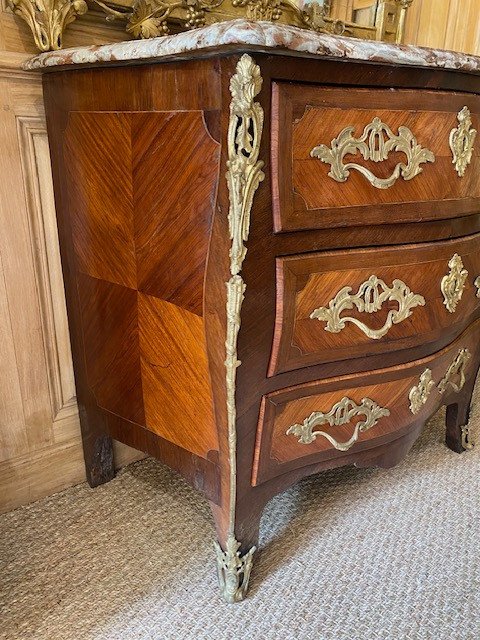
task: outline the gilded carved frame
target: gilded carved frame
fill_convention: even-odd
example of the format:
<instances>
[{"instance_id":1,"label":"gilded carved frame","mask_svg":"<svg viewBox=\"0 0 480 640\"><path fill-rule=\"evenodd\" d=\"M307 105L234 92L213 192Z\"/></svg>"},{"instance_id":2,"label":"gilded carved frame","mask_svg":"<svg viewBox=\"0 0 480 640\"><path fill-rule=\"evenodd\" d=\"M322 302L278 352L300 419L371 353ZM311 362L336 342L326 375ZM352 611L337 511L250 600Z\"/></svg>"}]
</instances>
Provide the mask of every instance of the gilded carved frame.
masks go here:
<instances>
[{"instance_id":1,"label":"gilded carved frame","mask_svg":"<svg viewBox=\"0 0 480 640\"><path fill-rule=\"evenodd\" d=\"M403 42L407 11L414 0L377 0L375 26L366 26L336 19L331 12L331 5L335 0L312 1L296 0L87 0L6 0L9 8L30 26L36 47L43 52L62 48L62 38L65 28L78 17L86 13L89 7L103 10L108 21L117 20L125 22L126 32L135 38L150 38L192 29L218 22L240 18L269 21L292 25L320 32L394 42Z\"/></svg>"}]
</instances>

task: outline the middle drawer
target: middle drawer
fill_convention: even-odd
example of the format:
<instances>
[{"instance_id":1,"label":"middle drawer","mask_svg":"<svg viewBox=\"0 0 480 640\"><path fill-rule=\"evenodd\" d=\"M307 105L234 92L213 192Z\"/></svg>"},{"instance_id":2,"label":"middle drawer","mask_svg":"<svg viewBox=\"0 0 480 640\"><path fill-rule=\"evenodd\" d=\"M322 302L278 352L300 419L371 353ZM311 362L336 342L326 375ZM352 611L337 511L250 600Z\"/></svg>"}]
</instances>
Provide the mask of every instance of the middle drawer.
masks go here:
<instances>
[{"instance_id":1,"label":"middle drawer","mask_svg":"<svg viewBox=\"0 0 480 640\"><path fill-rule=\"evenodd\" d=\"M451 340L464 329L480 305L480 233L460 239L440 242L369 249L356 249L315 253L276 258L277 296L275 332L268 376L303 367L408 348L435 341L448 332Z\"/></svg>"}]
</instances>

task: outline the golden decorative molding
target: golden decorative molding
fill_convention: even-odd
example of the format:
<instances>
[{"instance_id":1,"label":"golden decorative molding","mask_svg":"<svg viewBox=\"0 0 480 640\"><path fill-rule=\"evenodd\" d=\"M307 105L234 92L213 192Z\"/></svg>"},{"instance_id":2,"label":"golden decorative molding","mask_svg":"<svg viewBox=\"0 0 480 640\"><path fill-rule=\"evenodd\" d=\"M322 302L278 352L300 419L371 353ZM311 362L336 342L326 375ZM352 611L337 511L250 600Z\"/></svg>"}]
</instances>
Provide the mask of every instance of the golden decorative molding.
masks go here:
<instances>
[{"instance_id":1,"label":"golden decorative molding","mask_svg":"<svg viewBox=\"0 0 480 640\"><path fill-rule=\"evenodd\" d=\"M414 415L418 413L426 402L431 391L435 384L432 378L432 372L428 367L421 375L418 384L412 387L409 393L410 406L410 410Z\"/></svg>"},{"instance_id":2,"label":"golden decorative molding","mask_svg":"<svg viewBox=\"0 0 480 640\"><path fill-rule=\"evenodd\" d=\"M464 177L467 168L471 161L475 139L477 134L476 130L472 128L472 123L470 110L465 106L457 115L459 125L450 132L449 142L453 157L452 163L454 164L459 177Z\"/></svg>"},{"instance_id":3,"label":"golden decorative molding","mask_svg":"<svg viewBox=\"0 0 480 640\"><path fill-rule=\"evenodd\" d=\"M379 339L386 335L392 326L401 322L410 316L413 308L425 305L425 300L423 296L413 293L403 281L395 279L391 288L386 283L373 274L369 279L361 284L356 294L351 294L352 288L348 286L342 288L328 304L328 307L321 307L316 309L311 313L310 318L326 322L325 330L333 333L337 333L344 329L347 322L355 324L364 334L373 339ZM348 316L341 317L341 313L345 310L351 309L355 306L360 313L372 314L381 310L384 304L391 301L398 302L398 309L389 311L384 325L378 329L372 329L356 318Z\"/></svg>"},{"instance_id":4,"label":"golden decorative molding","mask_svg":"<svg viewBox=\"0 0 480 640\"><path fill-rule=\"evenodd\" d=\"M246 254L245 242L249 239L250 215L254 194L260 182L264 179L263 162L258 159L264 116L262 106L253 100L261 90L262 82L259 67L248 54L244 54L238 62L235 75L231 78L230 87L231 96L229 129L227 138L228 156L226 178L230 197L229 228L231 242L230 257L230 280L226 283L227 293L226 311L227 315L226 346L226 393L229 461L230 471L229 522L226 549L222 550L219 544L215 543L219 581L222 595L227 603L240 602L246 595L253 560L254 546L243 557L239 550L241 545L235 538L236 490L237 492L236 371L240 363L237 356L237 340L241 322L241 311L246 285L239 274Z\"/></svg>"},{"instance_id":5,"label":"golden decorative molding","mask_svg":"<svg viewBox=\"0 0 480 640\"><path fill-rule=\"evenodd\" d=\"M456 252L449 261L448 266L450 270L448 274L441 279L441 289L444 299L444 305L450 313L454 313L458 303L462 296L466 280L468 276L468 271L464 267L461 257Z\"/></svg>"},{"instance_id":6,"label":"golden decorative molding","mask_svg":"<svg viewBox=\"0 0 480 640\"><path fill-rule=\"evenodd\" d=\"M314 412L300 424L294 424L288 428L285 435L293 435L299 438L298 442L302 444L309 444L315 441L318 436L326 438L334 448L340 451L347 451L357 442L359 435L376 425L379 419L390 414L389 410L380 406L369 398L363 398L359 406L349 398L345 396L326 413L322 412ZM339 442L328 433L324 431L312 431L315 427L327 424L331 426L341 426L350 423L352 419L359 415L365 415L365 420L356 422L352 435L347 442Z\"/></svg>"},{"instance_id":7,"label":"golden decorative molding","mask_svg":"<svg viewBox=\"0 0 480 640\"><path fill-rule=\"evenodd\" d=\"M461 441L463 449L468 450L474 449L475 443L472 438L470 429L468 425L466 425L461 427L462 437L461 436Z\"/></svg>"},{"instance_id":8,"label":"golden decorative molding","mask_svg":"<svg viewBox=\"0 0 480 640\"><path fill-rule=\"evenodd\" d=\"M400 177L407 181L412 179L423 171L419 164L435 161L435 156L430 150L422 148L409 128L400 125L397 136L380 118L376 117L365 128L361 138L354 138L355 127L345 127L329 146L322 144L311 149L310 155L331 166L328 175L338 182L344 182L349 178L351 168L357 170L375 187L379 189L386 189L394 185ZM344 157L360 153L364 159L378 163L388 159L389 155L394 152L401 152L405 154L407 159L407 164L398 163L393 172L388 178L378 178L368 168L353 162L343 163Z\"/></svg>"},{"instance_id":9,"label":"golden decorative molding","mask_svg":"<svg viewBox=\"0 0 480 640\"><path fill-rule=\"evenodd\" d=\"M7 0L7 6L17 15L26 21L32 32L35 44L41 52L56 50L62 48L62 40L64 29L79 16L83 15L87 10L87 3L83 0Z\"/></svg>"},{"instance_id":10,"label":"golden decorative molding","mask_svg":"<svg viewBox=\"0 0 480 640\"><path fill-rule=\"evenodd\" d=\"M461 349L454 360L449 366L445 375L439 383L437 387L439 392L442 394L447 390L448 386L451 386L455 392L459 392L463 387L466 381L465 372L466 366L471 357L471 355L468 349Z\"/></svg>"}]
</instances>

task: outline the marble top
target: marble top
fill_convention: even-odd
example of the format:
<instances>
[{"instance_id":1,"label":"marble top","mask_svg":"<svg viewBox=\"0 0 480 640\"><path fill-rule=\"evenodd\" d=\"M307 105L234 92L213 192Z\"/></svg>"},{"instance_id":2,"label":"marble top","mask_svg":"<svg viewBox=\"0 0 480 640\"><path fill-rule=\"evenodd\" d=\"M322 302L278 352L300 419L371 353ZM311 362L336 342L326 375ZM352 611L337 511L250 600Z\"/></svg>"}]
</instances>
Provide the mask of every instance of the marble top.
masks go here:
<instances>
[{"instance_id":1,"label":"marble top","mask_svg":"<svg viewBox=\"0 0 480 640\"><path fill-rule=\"evenodd\" d=\"M190 58L212 50L254 51L259 50L271 53L293 52L330 58L421 67L434 67L480 74L480 57L436 49L431 49L408 45L398 45L381 42L318 33L301 28L264 21L253 22L242 19L237 19L219 23L174 35L142 40L136 40L106 45L71 48L38 55L24 64L25 70L46 70L53 67L69 65L90 65L112 63L126 63L130 61L153 61L175 57Z\"/></svg>"}]
</instances>

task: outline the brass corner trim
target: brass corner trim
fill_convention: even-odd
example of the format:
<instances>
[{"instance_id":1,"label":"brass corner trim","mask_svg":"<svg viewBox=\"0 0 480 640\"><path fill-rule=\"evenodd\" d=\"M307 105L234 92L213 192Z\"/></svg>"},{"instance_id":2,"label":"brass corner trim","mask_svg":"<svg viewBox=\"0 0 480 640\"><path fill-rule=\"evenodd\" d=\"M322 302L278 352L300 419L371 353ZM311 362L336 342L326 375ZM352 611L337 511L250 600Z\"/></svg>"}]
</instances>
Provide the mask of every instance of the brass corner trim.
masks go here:
<instances>
[{"instance_id":1,"label":"brass corner trim","mask_svg":"<svg viewBox=\"0 0 480 640\"><path fill-rule=\"evenodd\" d=\"M235 75L231 78L230 89L232 99L230 105L230 117L228 133L228 156L226 176L230 200L230 205L228 217L230 238L232 242L230 253L230 267L232 276L240 272L247 251L244 243L248 240L250 221L250 213L255 192L264 176L262 169L264 162L258 159L264 118L263 110L260 104L253 99L261 91L262 81L259 68L248 54L244 54L238 62Z\"/></svg>"},{"instance_id":2,"label":"brass corner trim","mask_svg":"<svg viewBox=\"0 0 480 640\"><path fill-rule=\"evenodd\" d=\"M86 13L87 7L85 0L7 0L7 5L15 15L21 17L28 25L32 32L35 44L41 52L61 49L64 29L78 17Z\"/></svg>"},{"instance_id":3,"label":"brass corner trim","mask_svg":"<svg viewBox=\"0 0 480 640\"><path fill-rule=\"evenodd\" d=\"M354 137L355 128L351 126L344 128L332 142L330 147L324 144L319 145L313 148L310 153L311 157L317 158L331 167L328 175L338 182L345 182L350 175L350 170L355 170L362 174L373 186L379 189L387 189L395 184L398 179L402 178L407 181L412 179L423 171L421 163L436 162L433 152L421 146L412 132L408 127L400 126L398 130L398 134L394 134L390 127L376 116L364 129L363 133L359 138ZM345 156L360 154L364 160L369 160L377 163L387 160L392 152L401 152L405 154L408 163L397 163L393 172L388 178L379 178L367 168L354 162L343 163Z\"/></svg>"},{"instance_id":4,"label":"brass corner trim","mask_svg":"<svg viewBox=\"0 0 480 640\"><path fill-rule=\"evenodd\" d=\"M368 337L372 339L379 339L386 335L392 326L401 322L410 316L415 307L425 305L425 300L423 296L413 293L407 285L401 280L395 279L390 287L381 279L372 274L369 279L362 283L355 294L351 294L352 288L348 286L341 289L329 303L327 307L316 308L310 315L310 319L315 319L326 322L325 330L332 333L338 333L345 328L347 322L354 324ZM360 313L372 314L379 311L388 302L398 302L398 309L389 310L386 321L380 329L372 329L355 317L341 315L343 311L355 307Z\"/></svg>"},{"instance_id":5,"label":"brass corner trim","mask_svg":"<svg viewBox=\"0 0 480 640\"><path fill-rule=\"evenodd\" d=\"M476 130L472 128L472 121L470 111L466 105L457 115L458 126L451 131L449 141L453 157L452 161L459 177L464 177L467 168L471 161L473 152L475 139L477 134Z\"/></svg>"},{"instance_id":6,"label":"brass corner trim","mask_svg":"<svg viewBox=\"0 0 480 640\"><path fill-rule=\"evenodd\" d=\"M345 396L327 412L318 411L314 412L301 423L294 424L287 429L286 435L293 435L297 437L300 444L312 444L319 435L328 440L334 448L340 451L347 451L357 442L359 435L373 427L381 417L390 416L390 411L386 408L381 407L375 402L369 398L363 398L360 404L356 404L353 400ZM324 431L313 431L315 427L327 424L332 427L344 425L350 423L352 419L359 415L365 415L365 420L356 423L351 437L346 442L340 442L328 433Z\"/></svg>"},{"instance_id":7,"label":"brass corner trim","mask_svg":"<svg viewBox=\"0 0 480 640\"><path fill-rule=\"evenodd\" d=\"M458 303L462 297L468 275L468 271L464 267L462 259L456 252L449 261L448 266L450 270L448 274L441 279L441 290L444 297L444 304L447 310L451 313L455 313Z\"/></svg>"}]
</instances>

